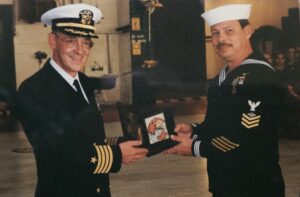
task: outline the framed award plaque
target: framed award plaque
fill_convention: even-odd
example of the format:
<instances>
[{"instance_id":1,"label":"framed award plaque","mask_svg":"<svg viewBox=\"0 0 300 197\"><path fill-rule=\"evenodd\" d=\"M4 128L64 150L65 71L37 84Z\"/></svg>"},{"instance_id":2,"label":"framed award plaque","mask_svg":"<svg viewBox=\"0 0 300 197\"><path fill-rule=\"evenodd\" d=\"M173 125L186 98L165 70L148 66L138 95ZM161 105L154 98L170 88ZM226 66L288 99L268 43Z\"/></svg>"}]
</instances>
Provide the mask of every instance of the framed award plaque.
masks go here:
<instances>
[{"instance_id":1,"label":"framed award plaque","mask_svg":"<svg viewBox=\"0 0 300 197\"><path fill-rule=\"evenodd\" d=\"M125 105L121 103L118 103L118 107L122 129L125 138L129 140L135 140L137 139L142 141L141 147L145 147L149 150L148 157L159 153L179 143L170 139L170 135L175 135L174 129L175 125L173 116L170 108L166 107L143 107L131 105Z\"/></svg>"}]
</instances>

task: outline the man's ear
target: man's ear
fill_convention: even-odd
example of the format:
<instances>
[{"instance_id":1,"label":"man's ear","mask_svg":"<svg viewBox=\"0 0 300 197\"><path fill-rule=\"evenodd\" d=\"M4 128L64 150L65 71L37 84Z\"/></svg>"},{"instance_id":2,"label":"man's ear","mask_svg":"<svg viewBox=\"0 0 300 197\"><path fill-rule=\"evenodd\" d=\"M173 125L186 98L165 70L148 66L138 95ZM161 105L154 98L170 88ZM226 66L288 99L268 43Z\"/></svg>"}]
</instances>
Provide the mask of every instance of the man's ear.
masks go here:
<instances>
[{"instance_id":1,"label":"man's ear","mask_svg":"<svg viewBox=\"0 0 300 197\"><path fill-rule=\"evenodd\" d=\"M250 39L251 35L252 37L253 30L252 32L252 27L249 25L248 25L244 27L244 30L248 39Z\"/></svg>"},{"instance_id":2,"label":"man's ear","mask_svg":"<svg viewBox=\"0 0 300 197\"><path fill-rule=\"evenodd\" d=\"M49 33L48 36L48 42L49 48L53 50L54 49L56 48L56 37L54 33Z\"/></svg>"}]
</instances>

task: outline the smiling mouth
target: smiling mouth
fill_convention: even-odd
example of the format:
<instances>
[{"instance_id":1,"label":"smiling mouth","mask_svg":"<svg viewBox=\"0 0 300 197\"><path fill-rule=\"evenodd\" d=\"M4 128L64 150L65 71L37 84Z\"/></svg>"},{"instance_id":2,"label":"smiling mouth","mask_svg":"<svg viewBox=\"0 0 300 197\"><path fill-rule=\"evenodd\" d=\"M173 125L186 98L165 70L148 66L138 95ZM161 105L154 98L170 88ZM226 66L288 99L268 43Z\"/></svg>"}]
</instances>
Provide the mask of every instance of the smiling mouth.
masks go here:
<instances>
[{"instance_id":1,"label":"smiling mouth","mask_svg":"<svg viewBox=\"0 0 300 197\"><path fill-rule=\"evenodd\" d=\"M227 44L218 44L217 47L217 49L221 50L224 49L231 47L233 45Z\"/></svg>"},{"instance_id":2,"label":"smiling mouth","mask_svg":"<svg viewBox=\"0 0 300 197\"><path fill-rule=\"evenodd\" d=\"M80 62L81 63L83 59L82 57L71 57L71 60L75 62Z\"/></svg>"}]
</instances>

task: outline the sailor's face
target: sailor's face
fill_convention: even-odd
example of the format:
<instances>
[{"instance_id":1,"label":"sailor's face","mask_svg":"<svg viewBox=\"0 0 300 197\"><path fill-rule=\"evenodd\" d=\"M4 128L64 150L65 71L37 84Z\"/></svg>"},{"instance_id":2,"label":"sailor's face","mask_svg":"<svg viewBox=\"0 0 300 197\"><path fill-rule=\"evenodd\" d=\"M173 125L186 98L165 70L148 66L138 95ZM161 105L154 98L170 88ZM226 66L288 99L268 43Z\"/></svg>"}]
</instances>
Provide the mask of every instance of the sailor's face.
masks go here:
<instances>
[{"instance_id":1,"label":"sailor's face","mask_svg":"<svg viewBox=\"0 0 300 197\"><path fill-rule=\"evenodd\" d=\"M90 53L92 42L90 39L86 38L77 37L71 36L61 33L51 33L48 38L48 42L50 47L53 51L53 58L56 63L60 66L69 74L74 77L84 66Z\"/></svg>"},{"instance_id":2,"label":"sailor's face","mask_svg":"<svg viewBox=\"0 0 300 197\"><path fill-rule=\"evenodd\" d=\"M222 58L228 61L234 59L239 53L245 47L247 42L251 35L249 31L247 31L247 27L243 28L241 26L238 20L232 20L234 21L229 21L223 22L216 24L211 27L212 39L212 43L215 50L218 55Z\"/></svg>"}]
</instances>

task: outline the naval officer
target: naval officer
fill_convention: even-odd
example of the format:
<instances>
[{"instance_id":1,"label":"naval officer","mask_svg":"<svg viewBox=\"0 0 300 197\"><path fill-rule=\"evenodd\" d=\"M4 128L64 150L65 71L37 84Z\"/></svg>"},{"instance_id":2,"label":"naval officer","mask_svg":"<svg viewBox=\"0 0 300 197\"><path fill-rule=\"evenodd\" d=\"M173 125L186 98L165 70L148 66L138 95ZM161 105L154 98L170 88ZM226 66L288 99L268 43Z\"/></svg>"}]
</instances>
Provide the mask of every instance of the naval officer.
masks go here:
<instances>
[{"instance_id":1,"label":"naval officer","mask_svg":"<svg viewBox=\"0 0 300 197\"><path fill-rule=\"evenodd\" d=\"M35 195L37 197L91 197L95 196L110 197L109 173L120 171L121 163L128 164L144 157L148 150L134 147L142 143L138 141L131 141L120 143L107 143L102 118L95 101L94 90L94 82L87 76L80 72L87 60L93 45L92 38L98 37L95 33L95 24L101 20L101 11L96 7L85 4L73 4L55 8L44 13L41 18L42 23L52 26L52 31L48 36L48 44L53 53L52 58L46 62L43 68L24 81L19 87L17 95L18 101L17 108L20 120L27 136L33 148L36 160L38 180Z\"/></svg>"}]
</instances>

